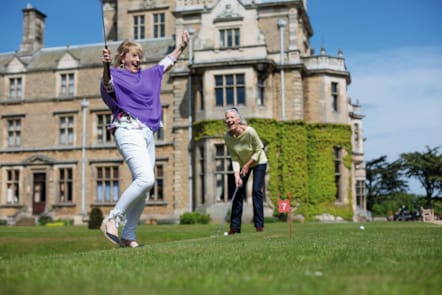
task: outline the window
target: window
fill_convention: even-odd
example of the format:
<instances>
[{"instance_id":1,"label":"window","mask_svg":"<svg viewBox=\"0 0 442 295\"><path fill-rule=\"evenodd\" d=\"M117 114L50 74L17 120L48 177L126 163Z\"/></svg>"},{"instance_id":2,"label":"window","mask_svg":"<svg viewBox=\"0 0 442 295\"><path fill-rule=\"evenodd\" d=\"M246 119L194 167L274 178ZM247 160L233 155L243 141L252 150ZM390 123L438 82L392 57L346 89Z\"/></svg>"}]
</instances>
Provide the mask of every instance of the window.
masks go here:
<instances>
[{"instance_id":1,"label":"window","mask_svg":"<svg viewBox=\"0 0 442 295\"><path fill-rule=\"evenodd\" d=\"M331 85L331 92L332 106L331 104L332 109L334 112L338 112L338 95L339 97L338 88L338 83L334 82L332 82Z\"/></svg>"},{"instance_id":2,"label":"window","mask_svg":"<svg viewBox=\"0 0 442 295\"><path fill-rule=\"evenodd\" d=\"M145 37L145 19L144 15L135 15L133 18L134 25L133 30L134 39L137 40L146 38Z\"/></svg>"},{"instance_id":3,"label":"window","mask_svg":"<svg viewBox=\"0 0 442 295\"><path fill-rule=\"evenodd\" d=\"M340 200L340 190L341 170L340 171L341 164L341 148L339 147L334 147L334 155L335 171L335 175L336 195L336 200Z\"/></svg>"},{"instance_id":4,"label":"window","mask_svg":"<svg viewBox=\"0 0 442 295\"><path fill-rule=\"evenodd\" d=\"M119 170L118 166L105 166L103 167L97 167L97 202L105 203L112 202L116 202L119 197Z\"/></svg>"},{"instance_id":5,"label":"window","mask_svg":"<svg viewBox=\"0 0 442 295\"><path fill-rule=\"evenodd\" d=\"M97 142L101 144L109 143L113 143L113 138L111 133L110 132L107 128L111 123L112 119L112 114L108 113L104 113L100 114L97 114Z\"/></svg>"},{"instance_id":6,"label":"window","mask_svg":"<svg viewBox=\"0 0 442 295\"><path fill-rule=\"evenodd\" d=\"M365 207L364 196L365 198L365 184L363 180L357 180L356 183L356 205L360 207Z\"/></svg>"},{"instance_id":7,"label":"window","mask_svg":"<svg viewBox=\"0 0 442 295\"><path fill-rule=\"evenodd\" d=\"M216 177L216 200L223 202L228 202L229 196L230 195L228 191L229 183L229 174L231 174L230 167L230 156L228 155L226 146L223 144L216 144L215 147L216 152L215 157L216 165L216 169L215 173Z\"/></svg>"},{"instance_id":8,"label":"window","mask_svg":"<svg viewBox=\"0 0 442 295\"><path fill-rule=\"evenodd\" d=\"M165 14L163 13L156 13L158 14L153 14L154 22L153 31L154 38L158 38L165 37Z\"/></svg>"},{"instance_id":9,"label":"window","mask_svg":"<svg viewBox=\"0 0 442 295\"><path fill-rule=\"evenodd\" d=\"M155 166L155 172L156 178L154 186L149 193L148 201L160 201L164 200L164 165L160 164L159 164Z\"/></svg>"},{"instance_id":10,"label":"window","mask_svg":"<svg viewBox=\"0 0 442 295\"><path fill-rule=\"evenodd\" d=\"M72 168L60 168L59 171L59 182L58 186L59 190L59 202L63 203L66 202L72 202L73 200L73 173Z\"/></svg>"},{"instance_id":11,"label":"window","mask_svg":"<svg viewBox=\"0 0 442 295\"><path fill-rule=\"evenodd\" d=\"M63 96L73 96L75 93L75 87L74 74L72 73L68 73L64 74L61 74L61 84L60 95Z\"/></svg>"},{"instance_id":12,"label":"window","mask_svg":"<svg viewBox=\"0 0 442 295\"><path fill-rule=\"evenodd\" d=\"M206 195L205 186L205 168L204 161L205 163L204 154L204 146L198 146L199 157L200 169L200 173L199 177L200 187L201 200L201 204L205 204L205 193Z\"/></svg>"},{"instance_id":13,"label":"window","mask_svg":"<svg viewBox=\"0 0 442 295\"><path fill-rule=\"evenodd\" d=\"M7 171L7 179L6 183L7 191L7 203L10 204L19 204L19 185L20 171L17 169L10 169L8 170Z\"/></svg>"},{"instance_id":14,"label":"window","mask_svg":"<svg viewBox=\"0 0 442 295\"><path fill-rule=\"evenodd\" d=\"M239 47L240 45L240 31L237 27L232 29L223 29L219 31L220 43L220 48L226 48Z\"/></svg>"},{"instance_id":15,"label":"window","mask_svg":"<svg viewBox=\"0 0 442 295\"><path fill-rule=\"evenodd\" d=\"M157 141L163 141L164 139L164 122L164 108L162 109L161 118L160 126L159 128L155 134L155 137Z\"/></svg>"},{"instance_id":16,"label":"window","mask_svg":"<svg viewBox=\"0 0 442 295\"><path fill-rule=\"evenodd\" d=\"M205 109L205 105L204 94L203 88L202 86L199 90L200 104L200 110L204 110Z\"/></svg>"},{"instance_id":17,"label":"window","mask_svg":"<svg viewBox=\"0 0 442 295\"><path fill-rule=\"evenodd\" d=\"M16 118L18 119L9 119L7 120L8 124L8 147L17 147L21 146L21 119Z\"/></svg>"},{"instance_id":18,"label":"window","mask_svg":"<svg viewBox=\"0 0 442 295\"><path fill-rule=\"evenodd\" d=\"M9 81L9 98L14 99L22 98L22 79L21 77L18 77L14 78L10 78Z\"/></svg>"},{"instance_id":19,"label":"window","mask_svg":"<svg viewBox=\"0 0 442 295\"><path fill-rule=\"evenodd\" d=\"M354 138L355 146L358 147L359 145L359 136L360 138L359 131L360 133L359 128L359 124L355 123L354 126Z\"/></svg>"},{"instance_id":20,"label":"window","mask_svg":"<svg viewBox=\"0 0 442 295\"><path fill-rule=\"evenodd\" d=\"M232 74L228 75L215 75L215 80L216 106L239 105L245 105L245 81L244 74Z\"/></svg>"},{"instance_id":21,"label":"window","mask_svg":"<svg viewBox=\"0 0 442 295\"><path fill-rule=\"evenodd\" d=\"M72 116L62 116L59 118L60 126L59 143L62 145L73 145L74 137L74 117Z\"/></svg>"},{"instance_id":22,"label":"window","mask_svg":"<svg viewBox=\"0 0 442 295\"><path fill-rule=\"evenodd\" d=\"M265 80L261 78L258 78L258 83L257 88L258 86L257 93L257 105L260 106L264 106L264 92L265 86L264 88L265 82Z\"/></svg>"}]
</instances>

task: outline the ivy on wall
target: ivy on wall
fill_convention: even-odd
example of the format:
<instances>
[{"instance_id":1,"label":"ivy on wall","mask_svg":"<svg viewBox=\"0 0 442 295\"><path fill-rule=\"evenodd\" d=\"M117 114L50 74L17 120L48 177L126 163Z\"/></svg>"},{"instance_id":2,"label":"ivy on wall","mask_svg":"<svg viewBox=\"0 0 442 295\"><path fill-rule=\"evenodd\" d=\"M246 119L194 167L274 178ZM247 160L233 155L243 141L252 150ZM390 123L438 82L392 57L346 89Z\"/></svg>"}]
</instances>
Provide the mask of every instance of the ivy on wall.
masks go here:
<instances>
[{"instance_id":1,"label":"ivy on wall","mask_svg":"<svg viewBox=\"0 0 442 295\"><path fill-rule=\"evenodd\" d=\"M247 122L255 128L265 146L267 156L269 161L268 165L269 181L267 189L271 200L275 205L279 198L286 198L289 192L292 194L292 206L296 206L296 213L301 214L307 219L312 219L314 215L325 213L341 216L345 219L351 219L352 215L351 203L341 206L335 205L336 188L335 183L335 176L334 147L339 146L348 153L343 159L343 163L346 168L351 168L351 129L349 125L327 124L307 124L302 121L279 121L268 119L250 118ZM193 123L193 140L198 141L207 137L223 137L225 130L224 120L206 120Z\"/></svg>"},{"instance_id":2,"label":"ivy on wall","mask_svg":"<svg viewBox=\"0 0 442 295\"><path fill-rule=\"evenodd\" d=\"M351 204L344 206L335 206L336 189L335 180L335 162L334 147L339 147L348 154L343 158L343 163L346 168L350 169L351 165L351 129L349 125L326 124L310 124L306 126L308 135L307 146L307 151L308 173L309 177L308 184L308 202L302 202L300 206L300 211L305 210L304 216L312 217L314 215L325 213L329 213L333 215L338 215L344 218L351 218L352 213ZM349 200L352 200L350 195Z\"/></svg>"}]
</instances>

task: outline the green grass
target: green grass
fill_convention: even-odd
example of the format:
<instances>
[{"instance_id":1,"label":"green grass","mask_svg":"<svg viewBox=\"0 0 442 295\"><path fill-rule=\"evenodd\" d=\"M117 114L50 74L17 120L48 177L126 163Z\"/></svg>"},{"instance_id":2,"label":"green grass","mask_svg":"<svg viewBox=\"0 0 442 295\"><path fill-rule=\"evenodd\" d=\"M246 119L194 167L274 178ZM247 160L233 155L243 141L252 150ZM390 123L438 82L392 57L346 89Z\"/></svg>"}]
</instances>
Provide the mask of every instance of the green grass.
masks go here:
<instances>
[{"instance_id":1,"label":"green grass","mask_svg":"<svg viewBox=\"0 0 442 295\"><path fill-rule=\"evenodd\" d=\"M289 235L289 225L283 223L267 224L264 233L255 233L251 225L244 225L241 235L215 237L218 225L147 225L138 227L138 239L147 246L137 249L120 249L111 245L98 230L89 230L85 227L0 227L0 286L2 294L254 294L439 294L442 288L442 226L424 223L367 223L364 230L360 230L358 223L328 224L294 224L292 240Z\"/></svg>"}]
</instances>

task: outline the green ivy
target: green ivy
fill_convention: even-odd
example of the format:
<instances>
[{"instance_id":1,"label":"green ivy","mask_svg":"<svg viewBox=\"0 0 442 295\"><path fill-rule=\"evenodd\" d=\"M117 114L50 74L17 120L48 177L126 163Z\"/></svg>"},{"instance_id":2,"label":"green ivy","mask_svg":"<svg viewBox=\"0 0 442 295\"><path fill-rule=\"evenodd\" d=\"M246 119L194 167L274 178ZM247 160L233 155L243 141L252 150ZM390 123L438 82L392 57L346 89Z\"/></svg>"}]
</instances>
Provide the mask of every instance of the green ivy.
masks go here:
<instances>
[{"instance_id":1,"label":"green ivy","mask_svg":"<svg viewBox=\"0 0 442 295\"><path fill-rule=\"evenodd\" d=\"M336 189L335 185L334 146L340 146L347 153L343 160L344 167L351 168L351 129L349 125L329 124L308 124L302 121L278 121L271 119L252 118L248 120L249 124L255 128L265 146L268 159L268 165L269 181L267 189L270 199L276 204L279 198L285 199L290 192L292 196L292 206L297 205L296 212L304 215L307 220L312 219L314 215L325 213L341 216L345 219L351 219L352 215L351 204L340 206L335 205ZM198 141L207 137L222 137L226 129L223 120L206 120L193 123L193 141Z\"/></svg>"},{"instance_id":2,"label":"green ivy","mask_svg":"<svg viewBox=\"0 0 442 295\"><path fill-rule=\"evenodd\" d=\"M206 137L223 137L224 134L226 130L225 125L223 120L202 120L204 121L200 121L193 123L192 134L193 132L193 141L197 142L198 141Z\"/></svg>"},{"instance_id":3,"label":"green ivy","mask_svg":"<svg viewBox=\"0 0 442 295\"><path fill-rule=\"evenodd\" d=\"M249 119L248 123L253 126L259 135L265 147L266 151L266 155L268 159L268 169L269 181L267 189L273 198L271 199L278 199L280 188L281 179L280 178L280 172L278 166L273 163L278 163L278 159L280 154L280 144L279 140L280 136L280 123L275 120Z\"/></svg>"}]
</instances>

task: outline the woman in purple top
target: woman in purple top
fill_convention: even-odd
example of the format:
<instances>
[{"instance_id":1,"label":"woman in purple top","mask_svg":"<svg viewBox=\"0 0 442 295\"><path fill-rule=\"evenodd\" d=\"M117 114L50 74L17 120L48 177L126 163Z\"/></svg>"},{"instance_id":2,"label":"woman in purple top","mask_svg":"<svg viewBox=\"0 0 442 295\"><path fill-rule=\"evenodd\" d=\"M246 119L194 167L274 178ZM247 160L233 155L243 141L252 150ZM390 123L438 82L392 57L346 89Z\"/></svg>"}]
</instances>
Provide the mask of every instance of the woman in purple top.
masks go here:
<instances>
[{"instance_id":1,"label":"woman in purple top","mask_svg":"<svg viewBox=\"0 0 442 295\"><path fill-rule=\"evenodd\" d=\"M141 245L137 243L135 230L144 208L146 192L150 191L154 184L155 147L154 132L159 129L162 109L160 98L160 93L163 74L171 68L187 46L189 39L188 31L184 31L181 37L181 42L171 53L161 60L158 64L147 69L140 69L143 53L141 45L135 42L125 41L118 47L113 67L109 69L111 54L109 49L104 49L102 58L103 66L103 77L100 88L102 98L113 114L113 120L110 128L114 134L117 147L130 169L133 181L123 193L108 217L104 219L101 228L107 238L113 243L121 246L134 248ZM119 225L125 221L120 239L118 233Z\"/></svg>"}]
</instances>

